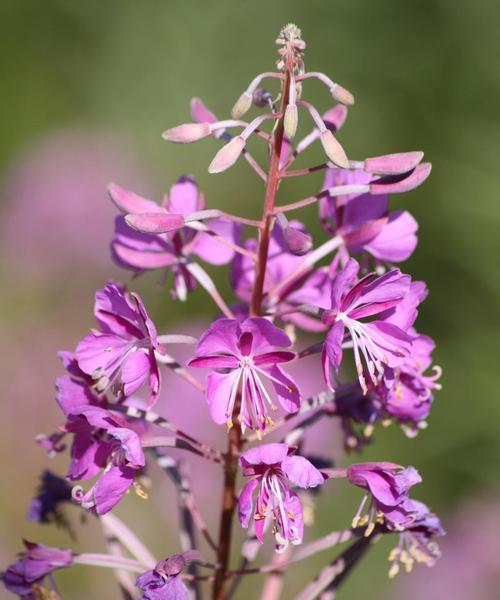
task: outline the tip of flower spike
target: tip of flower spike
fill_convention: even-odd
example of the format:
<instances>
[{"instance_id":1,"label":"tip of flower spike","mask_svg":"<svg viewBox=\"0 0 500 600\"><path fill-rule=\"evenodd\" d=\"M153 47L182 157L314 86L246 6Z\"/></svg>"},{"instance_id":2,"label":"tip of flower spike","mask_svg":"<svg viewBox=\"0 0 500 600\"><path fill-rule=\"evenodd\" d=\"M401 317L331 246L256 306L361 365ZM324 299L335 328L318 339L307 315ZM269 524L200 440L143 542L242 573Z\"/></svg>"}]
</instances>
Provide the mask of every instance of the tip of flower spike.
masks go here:
<instances>
[{"instance_id":1,"label":"tip of flower spike","mask_svg":"<svg viewBox=\"0 0 500 600\"><path fill-rule=\"evenodd\" d=\"M337 84L330 89L333 98L338 102L344 105L349 106L353 105L355 101L353 94L343 87Z\"/></svg>"},{"instance_id":2,"label":"tip of flower spike","mask_svg":"<svg viewBox=\"0 0 500 600\"><path fill-rule=\"evenodd\" d=\"M299 27L292 23L289 23L283 27L280 31L279 37L287 41L292 41L297 39L301 39L302 35L302 31Z\"/></svg>"},{"instance_id":3,"label":"tip of flower spike","mask_svg":"<svg viewBox=\"0 0 500 600\"><path fill-rule=\"evenodd\" d=\"M212 161L208 169L209 173L213 174L222 172L228 169L236 162L244 148L246 143L244 139L238 136L221 148Z\"/></svg>"},{"instance_id":4,"label":"tip of flower spike","mask_svg":"<svg viewBox=\"0 0 500 600\"><path fill-rule=\"evenodd\" d=\"M327 157L337 166L343 168L349 168L349 162L344 150L340 144L335 138L330 130L326 130L321 133L320 139Z\"/></svg>"},{"instance_id":5,"label":"tip of flower spike","mask_svg":"<svg viewBox=\"0 0 500 600\"><path fill-rule=\"evenodd\" d=\"M125 216L125 221L131 228L144 233L150 233L157 234L175 231L185 226L184 216L180 214L152 213L144 213L142 214L129 214Z\"/></svg>"},{"instance_id":6,"label":"tip of flower spike","mask_svg":"<svg viewBox=\"0 0 500 600\"><path fill-rule=\"evenodd\" d=\"M176 143L192 143L210 135L210 127L208 123L190 123L188 124L184 124L167 130L162 134L162 138L168 141Z\"/></svg>"},{"instance_id":7,"label":"tip of flower spike","mask_svg":"<svg viewBox=\"0 0 500 600\"><path fill-rule=\"evenodd\" d=\"M240 119L250 108L252 104L252 95L247 91L245 91L236 102L232 109L231 114L233 119Z\"/></svg>"},{"instance_id":8,"label":"tip of flower spike","mask_svg":"<svg viewBox=\"0 0 500 600\"><path fill-rule=\"evenodd\" d=\"M420 151L412 151L414 152L399 153L370 158L369 158L364 161L364 170L370 173L382 175L395 175L409 172L417 166L421 161L423 159L424 153Z\"/></svg>"}]
</instances>

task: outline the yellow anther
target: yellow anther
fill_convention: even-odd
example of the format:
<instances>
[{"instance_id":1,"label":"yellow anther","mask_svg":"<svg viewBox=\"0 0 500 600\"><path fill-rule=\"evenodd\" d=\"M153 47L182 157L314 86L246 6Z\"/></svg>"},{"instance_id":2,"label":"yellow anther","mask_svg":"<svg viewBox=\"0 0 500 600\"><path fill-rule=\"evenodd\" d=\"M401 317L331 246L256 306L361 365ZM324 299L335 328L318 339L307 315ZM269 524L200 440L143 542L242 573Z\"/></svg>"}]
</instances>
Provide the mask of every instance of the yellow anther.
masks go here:
<instances>
[{"instance_id":1,"label":"yellow anther","mask_svg":"<svg viewBox=\"0 0 500 600\"><path fill-rule=\"evenodd\" d=\"M233 423L231 419L228 419L226 422L227 432L228 432L232 429L233 425Z\"/></svg>"},{"instance_id":2,"label":"yellow anther","mask_svg":"<svg viewBox=\"0 0 500 600\"><path fill-rule=\"evenodd\" d=\"M365 437L370 437L373 435L374 429L374 427L371 423L364 428L364 432L363 432Z\"/></svg>"},{"instance_id":3,"label":"yellow anther","mask_svg":"<svg viewBox=\"0 0 500 600\"><path fill-rule=\"evenodd\" d=\"M391 550L388 556L388 560L391 562L397 560L400 554L400 549L396 547Z\"/></svg>"},{"instance_id":4,"label":"yellow anther","mask_svg":"<svg viewBox=\"0 0 500 600\"><path fill-rule=\"evenodd\" d=\"M149 497L147 493L138 482L134 482L134 490L136 494L136 495L145 500L147 500Z\"/></svg>"},{"instance_id":5,"label":"yellow anther","mask_svg":"<svg viewBox=\"0 0 500 600\"><path fill-rule=\"evenodd\" d=\"M399 567L398 563L394 563L390 568L388 574L389 578L392 579L399 573Z\"/></svg>"},{"instance_id":6,"label":"yellow anther","mask_svg":"<svg viewBox=\"0 0 500 600\"><path fill-rule=\"evenodd\" d=\"M365 537L369 537L373 531L375 527L375 523L374 522L370 522L365 531L364 534Z\"/></svg>"}]
</instances>

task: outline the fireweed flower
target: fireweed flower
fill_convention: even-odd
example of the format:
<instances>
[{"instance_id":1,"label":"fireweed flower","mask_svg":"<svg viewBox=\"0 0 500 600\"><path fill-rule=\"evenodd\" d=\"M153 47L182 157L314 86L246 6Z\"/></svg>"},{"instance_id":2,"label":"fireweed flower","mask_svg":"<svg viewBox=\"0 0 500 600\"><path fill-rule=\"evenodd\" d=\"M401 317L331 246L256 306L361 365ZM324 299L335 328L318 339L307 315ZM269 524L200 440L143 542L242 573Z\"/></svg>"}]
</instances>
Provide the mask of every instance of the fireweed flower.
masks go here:
<instances>
[{"instance_id":1,"label":"fireweed flower","mask_svg":"<svg viewBox=\"0 0 500 600\"><path fill-rule=\"evenodd\" d=\"M235 416L243 432L247 427L262 433L268 425L274 424L269 412L278 410L261 378L271 382L282 408L288 413L297 412L300 401L300 393L293 379L282 371L278 364L293 360L296 356L293 352L276 349L290 347L292 343L287 335L264 318L248 318L242 320L220 319L214 322L200 338L196 351L196 356L188 364L193 367L217 369L207 375L206 395L213 420L218 424L226 423L229 429L232 425ZM238 415L232 415L239 390L241 394Z\"/></svg>"},{"instance_id":2,"label":"fireweed flower","mask_svg":"<svg viewBox=\"0 0 500 600\"><path fill-rule=\"evenodd\" d=\"M113 256L119 265L137 272L162 268L173 275L173 297L182 301L186 300L187 294L195 288L197 282L187 267L189 257L194 254L209 264L221 265L232 261L235 251L223 242L236 243L240 237L241 226L228 220L210 219L209 228L198 222L190 225L184 221L192 214L205 210L205 197L199 191L194 179L190 177L181 177L172 187L169 194L164 196L162 206L113 184L109 186L109 192L114 204L127 215L117 217L115 223L115 236L112 243ZM200 232L192 227L196 226L201 227ZM147 229L144 229L144 223L147 219Z\"/></svg>"},{"instance_id":3,"label":"fireweed flower","mask_svg":"<svg viewBox=\"0 0 500 600\"><path fill-rule=\"evenodd\" d=\"M94 485L85 493L78 487L73 497L85 508L98 514L104 514L113 508L134 484L139 495L143 494L139 486L135 485L135 478L146 464L139 433L131 427L130 423L120 415L96 406L80 406L72 412L64 429L74 435L71 451L71 464L67 477L71 480L89 480L101 473Z\"/></svg>"},{"instance_id":4,"label":"fireweed flower","mask_svg":"<svg viewBox=\"0 0 500 600\"><path fill-rule=\"evenodd\" d=\"M337 274L333 281L331 293L331 309L323 312L323 321L332 327L325 341L322 358L325 378L331 387L330 367L337 371L342 359L342 345L346 328L351 338L359 381L364 392L368 391L363 371L365 366L374 385L385 375L385 367L397 367L409 353L411 345L411 339L403 329L390 322L391 310L401 302L410 290L410 276L401 274L400 270L393 270L379 277L370 273L357 282L359 263L350 258L345 268ZM387 317L365 322L361 318L373 316L385 312Z\"/></svg>"},{"instance_id":5,"label":"fireweed flower","mask_svg":"<svg viewBox=\"0 0 500 600\"><path fill-rule=\"evenodd\" d=\"M173 555L159 562L153 570L148 571L137 578L136 585L142 592L141 600L188 600L189 596L189 592L182 580L180 575L189 562L200 560L201 556L200 552L193 550L189 550L179 554Z\"/></svg>"},{"instance_id":6,"label":"fireweed flower","mask_svg":"<svg viewBox=\"0 0 500 600\"><path fill-rule=\"evenodd\" d=\"M26 551L20 554L17 562L9 566L5 572L1 575L3 582L6 588L13 593L27 600L34 600L41 597L38 593L45 577L49 575L55 570L62 568L70 567L73 562L73 554L71 550L60 549L30 542L25 540L24 543Z\"/></svg>"},{"instance_id":7,"label":"fireweed flower","mask_svg":"<svg viewBox=\"0 0 500 600\"><path fill-rule=\"evenodd\" d=\"M94 313L101 330L94 330L77 345L76 354L79 368L93 378L96 391L101 393L110 388L119 395L128 396L138 390L147 380L150 391L150 405L154 404L159 393L160 385L160 373L154 353L164 354L163 346L158 342L156 329L149 317L140 296L133 293L129 296L123 287L111 282L105 288L97 292Z\"/></svg>"},{"instance_id":8,"label":"fireweed flower","mask_svg":"<svg viewBox=\"0 0 500 600\"><path fill-rule=\"evenodd\" d=\"M445 532L438 517L423 503L415 500L408 500L404 505L410 517L402 528L398 545L390 552L389 557L391 564L389 571L389 577L394 577L399 573L401 563L407 572L411 571L415 562L424 564L431 568L440 556L440 550L434 538L444 536Z\"/></svg>"},{"instance_id":9,"label":"fireweed flower","mask_svg":"<svg viewBox=\"0 0 500 600\"><path fill-rule=\"evenodd\" d=\"M66 480L53 473L49 470L45 470L42 475L37 494L30 504L27 517L30 521L42 523L47 523L54 522L57 524L64 524L64 518L61 514L60 509L60 505L67 502L71 502L72 496L71 487Z\"/></svg>"},{"instance_id":10,"label":"fireweed flower","mask_svg":"<svg viewBox=\"0 0 500 600\"><path fill-rule=\"evenodd\" d=\"M369 536L377 523L384 523L384 520L388 521L393 529L398 529L402 522L406 522L408 515L405 503L408 499L409 488L422 481L417 471L412 467L405 468L397 464L386 462L353 464L347 468L347 477L350 483L364 489L368 492L364 497L352 522L353 527L368 525L364 535ZM370 498L370 503L365 512L365 505Z\"/></svg>"},{"instance_id":11,"label":"fireweed flower","mask_svg":"<svg viewBox=\"0 0 500 600\"><path fill-rule=\"evenodd\" d=\"M254 476L240 492L238 507L239 520L242 526L247 528L253 516L256 536L262 544L266 517L272 517L277 552L284 551L289 542L296 545L302 542L304 524L302 506L298 495L290 489L290 484L304 489L316 487L323 484L325 479L319 470L305 458L300 456L293 456L294 449L282 443L260 445L245 452L239 457L244 476ZM254 510L253 494L258 487L257 497Z\"/></svg>"},{"instance_id":12,"label":"fireweed flower","mask_svg":"<svg viewBox=\"0 0 500 600\"><path fill-rule=\"evenodd\" d=\"M321 197L319 204L320 219L323 226L329 234L342 236L345 250L349 253L367 252L378 260L393 263L405 260L412 254L417 244L416 232L419 225L407 211L388 211L388 198L386 194L374 195L368 193ZM360 184L369 184L374 178L373 174L361 170L329 169L325 175L324 189Z\"/></svg>"}]
</instances>

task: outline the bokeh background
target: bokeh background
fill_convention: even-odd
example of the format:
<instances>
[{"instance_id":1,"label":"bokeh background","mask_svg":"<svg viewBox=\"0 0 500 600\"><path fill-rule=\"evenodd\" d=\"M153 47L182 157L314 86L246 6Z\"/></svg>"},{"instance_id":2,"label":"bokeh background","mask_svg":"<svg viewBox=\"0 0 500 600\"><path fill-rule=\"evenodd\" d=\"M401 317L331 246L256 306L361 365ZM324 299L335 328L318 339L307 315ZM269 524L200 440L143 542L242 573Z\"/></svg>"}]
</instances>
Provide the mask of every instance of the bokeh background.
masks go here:
<instances>
[{"instance_id":1,"label":"bokeh background","mask_svg":"<svg viewBox=\"0 0 500 600\"><path fill-rule=\"evenodd\" d=\"M419 328L438 340L435 360L444 368L443 391L437 395L428 429L410 441L396 428L379 431L365 458L414 464L425 477L416 494L442 516L449 534L442 544L445 556L431 573L423 566L389 586L386 574L388 543L378 544L340 593L341 598L416 599L494 600L500 586L499 505L500 405L498 395L500 271L500 74L500 5L497 0L253 0L143 0L2 0L0 7L0 245L2 370L0 414L1 480L0 562L5 566L20 548L20 537L87 550L102 549L97 525L79 526L77 512L69 510L79 541L24 521L28 503L47 457L32 441L35 433L52 431L61 419L53 399L53 380L61 371L55 351L73 347L92 324L93 292L111 276L130 282L130 275L113 267L107 250L115 215L104 190L110 180L156 198L182 173L195 174L211 205L248 215L259 215L263 188L243 162L222 176L208 176L207 166L218 146L213 140L181 147L163 143L159 134L168 127L188 120L188 100L196 94L222 117L255 74L269 68L275 60L274 38L282 25L291 20L301 26L308 44L306 63L310 69L324 71L353 91L357 100L340 138L351 158L422 148L434 165L432 176L418 191L395 199L395 204L409 209L420 223L420 244L405 269L428 282L431 293L421 311ZM161 484L151 493L151 509L130 497L118 513L140 531L159 557L177 551L171 487ZM173 304L153 275L131 283L143 296L160 329L184 329L186 318L209 319L214 312L201 291L185 305ZM62 590L68 599L118 598L110 574L82 569L60 574ZM347 523L360 499L339 487L321 499L315 528L319 534ZM325 553L290 575L289 590L317 572L332 554ZM310 177L282 190L291 202L317 190L321 178ZM308 97L324 110L330 106L327 93L318 85L308 85ZM205 408L199 399L190 399L197 419ZM67 459L55 460L50 467L63 474ZM226 272L217 273L217 283L227 292ZM311 226L314 222L314 208L300 215ZM255 586L241 591L241 597L253 597ZM335 447L335 431L326 440Z\"/></svg>"}]
</instances>

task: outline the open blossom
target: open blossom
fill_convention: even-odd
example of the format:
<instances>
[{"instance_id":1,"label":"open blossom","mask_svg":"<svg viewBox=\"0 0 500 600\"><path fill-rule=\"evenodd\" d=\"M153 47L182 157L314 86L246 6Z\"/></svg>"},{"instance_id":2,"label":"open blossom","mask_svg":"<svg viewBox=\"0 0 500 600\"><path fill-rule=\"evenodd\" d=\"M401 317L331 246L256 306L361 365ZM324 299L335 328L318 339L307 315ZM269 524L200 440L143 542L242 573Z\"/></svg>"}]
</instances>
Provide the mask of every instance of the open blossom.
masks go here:
<instances>
[{"instance_id":1,"label":"open blossom","mask_svg":"<svg viewBox=\"0 0 500 600\"><path fill-rule=\"evenodd\" d=\"M434 538L444 536L445 532L438 517L433 513L429 509L424 503L409 499L405 504L406 511L411 516L400 529L399 544L389 553L389 560L391 564L389 571L389 577L394 577L400 570L400 562L405 568L406 572L410 572L415 562L424 564L431 568L440 556L440 550Z\"/></svg>"},{"instance_id":2,"label":"open blossom","mask_svg":"<svg viewBox=\"0 0 500 600\"><path fill-rule=\"evenodd\" d=\"M274 309L279 305L280 311L286 313L291 306L299 305L306 302L322 308L329 308L331 280L327 267L322 267L314 271L310 268L305 269L300 277L294 279L276 294L271 296L269 293L302 265L305 257L292 254L287 246L282 229L275 225L272 231L269 247L269 251L264 283L264 294L263 304L266 309ZM231 275L231 281L236 294L244 302L249 303L254 284L255 270L253 262L248 256L239 255L234 259ZM320 321L302 313L297 312L284 315L282 320L292 322L306 331L324 331L326 326ZM256 253L258 245L258 240L251 238L245 241L246 249ZM298 220L290 221L290 226L301 232L306 230Z\"/></svg>"},{"instance_id":3,"label":"open blossom","mask_svg":"<svg viewBox=\"0 0 500 600\"><path fill-rule=\"evenodd\" d=\"M196 351L196 356L188 364L193 367L215 369L207 375L206 394L212 417L217 424L227 423L230 428L235 417L243 430L247 427L260 432L273 422L270 415L277 409L263 381L267 380L271 382L282 408L288 413L297 412L300 401L300 393L293 379L282 371L279 364L291 361L296 357L293 352L276 349L289 347L292 343L288 336L266 319L258 317L240 320L232 319L220 319L214 322L200 338ZM237 416L233 414L239 391L241 395Z\"/></svg>"},{"instance_id":4,"label":"open blossom","mask_svg":"<svg viewBox=\"0 0 500 600\"><path fill-rule=\"evenodd\" d=\"M141 468L146 466L139 433L132 428L129 422L120 415L96 406L80 406L72 412L64 429L74 435L71 451L71 464L67 477L71 480L87 480L99 475L98 479L86 493L81 492L75 499L85 508L99 514L104 514L113 508L121 499L132 485Z\"/></svg>"},{"instance_id":5,"label":"open blossom","mask_svg":"<svg viewBox=\"0 0 500 600\"><path fill-rule=\"evenodd\" d=\"M44 545L30 542L25 540L24 543L26 551L20 554L17 562L9 566L5 572L0 575L6 588L11 592L18 595L25 600L34 600L41 597L37 592L40 588L46 576L51 574L55 570L62 568L70 567L73 562L73 554L71 550L62 549L49 547Z\"/></svg>"},{"instance_id":6,"label":"open blossom","mask_svg":"<svg viewBox=\"0 0 500 600\"><path fill-rule=\"evenodd\" d=\"M302 542L304 524L302 506L298 495L290 489L290 484L304 489L316 487L323 484L325 479L319 470L305 458L300 456L293 456L294 449L283 443L272 443L259 446L244 452L240 458L240 465L243 470L243 475L254 477L242 489L239 497L238 512L241 525L246 528L253 516L256 536L262 544L266 518L272 517L277 552L283 551L289 543L298 544ZM254 509L253 493L258 490Z\"/></svg>"},{"instance_id":7,"label":"open blossom","mask_svg":"<svg viewBox=\"0 0 500 600\"><path fill-rule=\"evenodd\" d=\"M417 244L416 232L419 225L407 211L388 211L388 196L384 194L373 195L368 192L320 198L319 206L321 222L328 234L341 236L348 253L367 252L380 261L399 262L407 259L413 252ZM362 184L368 184L374 179L374 175L362 170L348 170L335 168L327 171L324 184L324 189L340 186Z\"/></svg>"},{"instance_id":8,"label":"open blossom","mask_svg":"<svg viewBox=\"0 0 500 600\"><path fill-rule=\"evenodd\" d=\"M189 550L179 554L171 556L159 562L153 570L148 571L137 578L136 585L142 592L141 600L188 600L189 596L189 592L180 575L190 561L201 559L201 554L197 551L193 550Z\"/></svg>"},{"instance_id":9,"label":"open blossom","mask_svg":"<svg viewBox=\"0 0 500 600\"><path fill-rule=\"evenodd\" d=\"M409 488L422 481L417 471L412 467L403 467L393 463L383 462L353 464L347 468L347 477L350 483L367 491L352 522L352 527L367 525L365 535L370 535L376 524L386 522L392 529L400 529L403 523L407 522L409 514L405 504L408 499ZM370 498L371 502L363 515L366 503Z\"/></svg>"},{"instance_id":10,"label":"open blossom","mask_svg":"<svg viewBox=\"0 0 500 600\"><path fill-rule=\"evenodd\" d=\"M194 255L211 264L220 265L230 262L234 256L234 250L228 245L224 244L224 240L234 243L239 239L241 227L231 221L216 219L210 220L209 226L199 231L185 224L184 218L205 208L204 195L200 193L194 179L190 177L181 177L172 187L169 194L164 196L162 206L113 184L109 189L111 197L115 203L127 216L118 216L115 223L115 235L112 245L113 256L120 265L138 272L162 268L173 273L173 296L180 300L185 300L188 292L194 290L196 282L188 268L189 256ZM166 219L178 224L171 230L162 232L162 224ZM148 219L148 233L137 229L141 220ZM127 223L135 223L134 229ZM152 222L156 223L156 227L151 227ZM160 231L153 233L153 229Z\"/></svg>"},{"instance_id":11,"label":"open blossom","mask_svg":"<svg viewBox=\"0 0 500 600\"><path fill-rule=\"evenodd\" d=\"M358 281L359 263L350 258L345 268L337 274L333 281L331 295L331 309L324 312L323 320L331 326L324 345L323 360L325 379L331 386L330 367L337 371L342 359L342 347L346 328L351 339L358 376L361 386L366 394L367 387L363 371L365 367L374 386L385 376L385 367L398 367L410 351L411 339L404 329L390 321L394 308L401 303L410 290L411 277L402 274L399 270L393 270L379 277L372 273L367 275ZM378 319L365 322L360 319L379 315ZM404 312L415 316L413 304Z\"/></svg>"},{"instance_id":12,"label":"open blossom","mask_svg":"<svg viewBox=\"0 0 500 600\"><path fill-rule=\"evenodd\" d=\"M100 327L100 331L94 330L77 345L76 354L79 368L93 379L96 391L101 393L109 389L121 396L128 396L138 390L147 381L150 391L150 405L154 404L159 393L160 385L160 373L154 352L164 353L163 346L159 343L155 326L149 317L142 301L138 294L128 294L125 289L110 281L104 289L97 291L94 311L95 317Z\"/></svg>"}]
</instances>

